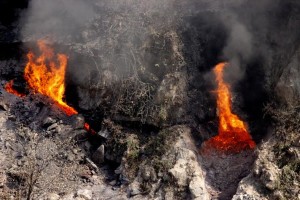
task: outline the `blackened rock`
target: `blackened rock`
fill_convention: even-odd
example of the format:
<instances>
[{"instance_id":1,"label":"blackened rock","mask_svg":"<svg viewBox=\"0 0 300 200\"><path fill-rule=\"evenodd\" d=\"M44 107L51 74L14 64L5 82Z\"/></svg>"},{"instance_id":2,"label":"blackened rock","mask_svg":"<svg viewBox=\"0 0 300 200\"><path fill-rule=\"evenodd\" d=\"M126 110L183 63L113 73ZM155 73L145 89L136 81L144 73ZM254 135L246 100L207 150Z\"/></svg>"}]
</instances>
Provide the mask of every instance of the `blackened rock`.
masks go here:
<instances>
[{"instance_id":1,"label":"blackened rock","mask_svg":"<svg viewBox=\"0 0 300 200\"><path fill-rule=\"evenodd\" d=\"M74 130L74 138L76 142L82 142L87 140L88 139L88 135L87 131L83 129L78 129L80 130Z\"/></svg>"},{"instance_id":2,"label":"blackened rock","mask_svg":"<svg viewBox=\"0 0 300 200\"><path fill-rule=\"evenodd\" d=\"M122 173L123 169L122 165L121 165L113 172L116 172L114 173L118 175Z\"/></svg>"},{"instance_id":3,"label":"blackened rock","mask_svg":"<svg viewBox=\"0 0 300 200\"><path fill-rule=\"evenodd\" d=\"M16 121L16 117L14 115L10 115L9 117L8 115L8 119L11 121L15 122Z\"/></svg>"},{"instance_id":4,"label":"blackened rock","mask_svg":"<svg viewBox=\"0 0 300 200\"><path fill-rule=\"evenodd\" d=\"M105 139L108 139L110 136L110 134L108 130L106 129L104 130L102 130L98 132L98 136L99 135Z\"/></svg>"},{"instance_id":5,"label":"blackened rock","mask_svg":"<svg viewBox=\"0 0 300 200\"><path fill-rule=\"evenodd\" d=\"M92 146L90 142L88 141L87 140L84 144L84 146L85 150L89 151L90 150Z\"/></svg>"},{"instance_id":6,"label":"blackened rock","mask_svg":"<svg viewBox=\"0 0 300 200\"><path fill-rule=\"evenodd\" d=\"M103 164L105 160L105 152L104 145L101 145L94 153L92 156L92 160L98 165Z\"/></svg>"}]
</instances>

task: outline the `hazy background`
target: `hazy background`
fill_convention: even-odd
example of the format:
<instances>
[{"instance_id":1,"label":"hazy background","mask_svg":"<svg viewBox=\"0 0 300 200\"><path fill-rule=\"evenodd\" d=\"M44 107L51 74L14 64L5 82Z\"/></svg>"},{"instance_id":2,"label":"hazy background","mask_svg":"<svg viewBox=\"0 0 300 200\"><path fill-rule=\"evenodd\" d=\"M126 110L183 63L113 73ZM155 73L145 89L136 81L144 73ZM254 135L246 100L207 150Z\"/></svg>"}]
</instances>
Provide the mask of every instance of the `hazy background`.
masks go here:
<instances>
[{"instance_id":1,"label":"hazy background","mask_svg":"<svg viewBox=\"0 0 300 200\"><path fill-rule=\"evenodd\" d=\"M82 87L99 89L103 85L113 84L116 80L132 76L137 77L144 82L149 82L159 85L166 75L184 69L178 67L185 63L185 69L190 70L186 77L192 89L201 90L208 88L204 83L208 82L215 83L211 70L217 62L224 61L231 62L226 71L226 80L235 86L242 86L241 91L252 91L246 94L249 106L258 101L256 96L265 96L263 90L272 90L275 86L285 67L298 47L300 32L297 26L300 10L299 1L295 0L190 0L183 1L175 0L37 0L31 0L28 9L23 13L21 23L21 41L35 41L41 38L45 38L59 44L68 45L70 49L78 54L70 55L70 59L74 58L73 64L69 69L76 84ZM101 98L95 94L95 99Z\"/></svg>"}]
</instances>

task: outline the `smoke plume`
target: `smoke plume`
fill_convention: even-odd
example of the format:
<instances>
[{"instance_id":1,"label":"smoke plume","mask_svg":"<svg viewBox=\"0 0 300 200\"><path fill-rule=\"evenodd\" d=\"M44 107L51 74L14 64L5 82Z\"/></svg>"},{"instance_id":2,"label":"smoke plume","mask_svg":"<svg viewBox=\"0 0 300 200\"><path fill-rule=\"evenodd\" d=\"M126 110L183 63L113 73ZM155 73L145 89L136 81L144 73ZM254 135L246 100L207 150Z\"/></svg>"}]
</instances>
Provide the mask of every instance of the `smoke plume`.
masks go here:
<instances>
[{"instance_id":1,"label":"smoke plume","mask_svg":"<svg viewBox=\"0 0 300 200\"><path fill-rule=\"evenodd\" d=\"M245 25L238 21L236 16L231 15L224 19L223 18L223 22L228 32L228 38L226 42L226 45L223 50L223 55L225 59L230 65L230 70L227 70L227 79L233 83L243 78L245 70L245 64L250 61L252 55L253 47L253 43L252 34L248 30Z\"/></svg>"}]
</instances>

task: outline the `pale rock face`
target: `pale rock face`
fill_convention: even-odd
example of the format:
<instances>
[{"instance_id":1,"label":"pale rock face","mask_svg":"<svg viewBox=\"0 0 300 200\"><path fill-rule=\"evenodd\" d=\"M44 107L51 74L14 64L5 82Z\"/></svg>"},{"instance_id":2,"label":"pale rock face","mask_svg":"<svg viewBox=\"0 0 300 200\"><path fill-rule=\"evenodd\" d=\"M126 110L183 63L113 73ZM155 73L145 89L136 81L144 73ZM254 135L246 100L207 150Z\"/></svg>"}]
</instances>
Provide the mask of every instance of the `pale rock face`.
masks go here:
<instances>
[{"instance_id":1,"label":"pale rock face","mask_svg":"<svg viewBox=\"0 0 300 200\"><path fill-rule=\"evenodd\" d=\"M262 175L261 175L260 179L265 186L269 189L271 190L275 190L277 185L277 181L279 180L279 171L278 167L274 164L273 163L269 163L269 165L265 167L262 171Z\"/></svg>"},{"instance_id":2,"label":"pale rock face","mask_svg":"<svg viewBox=\"0 0 300 200\"><path fill-rule=\"evenodd\" d=\"M62 197L61 196L61 200L73 200L74 198L74 194L70 193L72 194L68 194Z\"/></svg>"},{"instance_id":3,"label":"pale rock face","mask_svg":"<svg viewBox=\"0 0 300 200\"><path fill-rule=\"evenodd\" d=\"M188 176L187 172L188 164L186 160L180 159L179 158L173 168L169 170L169 171L176 180L179 187L180 186L187 186L188 182Z\"/></svg>"},{"instance_id":4,"label":"pale rock face","mask_svg":"<svg viewBox=\"0 0 300 200\"><path fill-rule=\"evenodd\" d=\"M3 187L6 181L6 176L4 172L0 171L0 187Z\"/></svg>"},{"instance_id":5,"label":"pale rock face","mask_svg":"<svg viewBox=\"0 0 300 200\"><path fill-rule=\"evenodd\" d=\"M280 173L280 169L273 163L270 161L274 159L274 154L269 152L270 150L271 145L274 145L274 141L270 141L268 142L267 142L263 145L264 149L260 151L259 156L254 165L254 169L253 171L255 176L260 180L262 184L270 190L275 190L277 186L279 178Z\"/></svg>"},{"instance_id":6,"label":"pale rock face","mask_svg":"<svg viewBox=\"0 0 300 200\"><path fill-rule=\"evenodd\" d=\"M0 188L2 188L5 184L7 179L6 175L5 170L4 170L0 168ZM5 161L5 155L0 152L0 163L4 163Z\"/></svg>"},{"instance_id":7,"label":"pale rock face","mask_svg":"<svg viewBox=\"0 0 300 200\"><path fill-rule=\"evenodd\" d=\"M161 184L162 175L157 175L153 167L146 165L140 167L138 174L134 181L130 184L128 192L129 196L136 198L139 198L141 193L140 188L142 182L145 181L152 183L152 187L150 197L155 199L159 199L163 198L168 199L174 199L177 189L181 190L182 189L190 191L188 195L193 199L204 200L210 200L210 195L208 192L206 187L202 169L198 161L196 154L197 149L194 144L189 128L185 126L174 126L173 129L179 135L177 140L173 148L165 156L170 160L174 161L174 165L168 171L169 175L172 176L171 180L174 180L174 185L170 188L165 188L161 191L159 188Z\"/></svg>"},{"instance_id":8,"label":"pale rock face","mask_svg":"<svg viewBox=\"0 0 300 200\"><path fill-rule=\"evenodd\" d=\"M253 196L246 194L242 195L242 194L238 195L233 195L235 196L231 199L234 200L258 200L260 199L256 198Z\"/></svg>"},{"instance_id":9,"label":"pale rock face","mask_svg":"<svg viewBox=\"0 0 300 200\"><path fill-rule=\"evenodd\" d=\"M192 141L189 129L185 129L183 128L181 132L180 138L175 145L176 162L173 168L169 170L170 174L174 177L177 182L178 186L188 187L190 192L193 199L209 200L210 196L208 192L206 187L202 169L199 165L196 154L195 153L197 149Z\"/></svg>"},{"instance_id":10,"label":"pale rock face","mask_svg":"<svg viewBox=\"0 0 300 200\"><path fill-rule=\"evenodd\" d=\"M60 198L60 196L59 195L54 193L50 193L47 198L47 200L59 200Z\"/></svg>"},{"instance_id":11,"label":"pale rock face","mask_svg":"<svg viewBox=\"0 0 300 200\"><path fill-rule=\"evenodd\" d=\"M85 200L91 200L93 197L92 191L88 189L81 189L77 191L77 197L79 197Z\"/></svg>"},{"instance_id":12,"label":"pale rock face","mask_svg":"<svg viewBox=\"0 0 300 200\"><path fill-rule=\"evenodd\" d=\"M135 196L141 193L139 189L140 187L140 183L136 180L135 180L130 184L129 189L129 191L128 192L130 196Z\"/></svg>"},{"instance_id":13,"label":"pale rock face","mask_svg":"<svg viewBox=\"0 0 300 200\"><path fill-rule=\"evenodd\" d=\"M257 183L254 179L252 175L249 175L241 181L238 187L236 195L233 196L232 200L267 200L266 198L259 194L259 193L256 188L263 187Z\"/></svg>"},{"instance_id":14,"label":"pale rock face","mask_svg":"<svg viewBox=\"0 0 300 200\"><path fill-rule=\"evenodd\" d=\"M165 190L165 197L164 195L165 200L174 200L175 198L175 197L174 193L172 189L169 188Z\"/></svg>"},{"instance_id":15,"label":"pale rock face","mask_svg":"<svg viewBox=\"0 0 300 200\"><path fill-rule=\"evenodd\" d=\"M189 189L191 193L193 198L195 199L208 200L210 199L204 184L203 177L199 176L193 176L191 181L189 185Z\"/></svg>"}]
</instances>

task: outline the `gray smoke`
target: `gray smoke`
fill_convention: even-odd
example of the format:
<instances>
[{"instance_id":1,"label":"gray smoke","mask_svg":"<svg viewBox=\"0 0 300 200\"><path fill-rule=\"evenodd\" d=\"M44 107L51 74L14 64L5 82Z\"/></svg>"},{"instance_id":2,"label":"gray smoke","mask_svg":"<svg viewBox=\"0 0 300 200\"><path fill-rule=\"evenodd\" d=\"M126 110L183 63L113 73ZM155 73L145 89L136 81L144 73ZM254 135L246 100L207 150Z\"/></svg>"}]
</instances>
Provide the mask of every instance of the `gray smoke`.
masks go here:
<instances>
[{"instance_id":1,"label":"gray smoke","mask_svg":"<svg viewBox=\"0 0 300 200\"><path fill-rule=\"evenodd\" d=\"M223 22L228 32L228 38L226 42L226 45L223 50L223 55L226 61L230 63L230 69L226 70L227 79L233 83L243 78L245 70L245 64L251 59L253 48L253 43L252 34L248 30L245 25L238 21L237 16L231 14L231 15L224 19L223 18Z\"/></svg>"},{"instance_id":2,"label":"gray smoke","mask_svg":"<svg viewBox=\"0 0 300 200\"><path fill-rule=\"evenodd\" d=\"M95 0L30 0L29 7L24 14L22 22L22 40L33 40L45 37L53 38L56 40L68 37L74 37L75 34L80 35L82 31L93 23L97 23L101 20L105 21L107 17L104 12L109 10L117 16L126 17L136 23L132 25L142 25L139 18L156 14L165 16L166 22L172 16L172 12L170 12L170 8L174 1L175 0ZM129 26L128 29L132 29L137 28ZM97 18L98 22L94 20Z\"/></svg>"},{"instance_id":3,"label":"gray smoke","mask_svg":"<svg viewBox=\"0 0 300 200\"><path fill-rule=\"evenodd\" d=\"M60 38L65 37L69 35L79 34L78 31L89 21L94 17L95 11L90 1L74 0L30 0L29 7L23 18L22 36L23 40L32 39L38 39L46 37L55 38Z\"/></svg>"},{"instance_id":4,"label":"gray smoke","mask_svg":"<svg viewBox=\"0 0 300 200\"><path fill-rule=\"evenodd\" d=\"M278 11L282 10L279 5L283 2L279 0L226 0L189 0L185 1L173 0L31 0L28 9L23 17L22 36L23 41L29 40L34 41L38 39L48 37L57 42L77 44L71 47L93 57L93 63L97 63L97 71L112 68L119 68L120 74L130 70L128 66L138 65L143 66L156 64L153 60L158 57L154 55L144 56L138 56L143 52L147 54L146 44L152 46L150 38L159 37L160 33L173 30L180 34L180 29L183 18L193 16L201 18L206 13L216 13L225 26L227 38L223 52L224 61L230 62L231 66L227 73L230 80L235 81L243 78L245 67L259 49L266 58L270 57L270 50L275 48L264 42L268 40L280 41L282 36L286 31L279 30L285 25L285 20L280 24L266 13L274 13L274 16L279 16ZM283 35L286 39L287 42L298 36L294 35ZM265 38L271 28L275 30L270 38ZM207 24L212 24L208 16ZM289 0L296 5L297 1ZM79 78L82 74L79 69ZM279 44L274 44L281 48Z\"/></svg>"}]
</instances>

